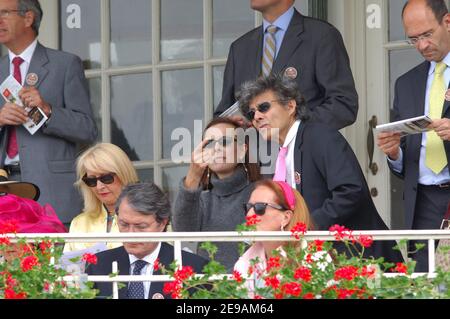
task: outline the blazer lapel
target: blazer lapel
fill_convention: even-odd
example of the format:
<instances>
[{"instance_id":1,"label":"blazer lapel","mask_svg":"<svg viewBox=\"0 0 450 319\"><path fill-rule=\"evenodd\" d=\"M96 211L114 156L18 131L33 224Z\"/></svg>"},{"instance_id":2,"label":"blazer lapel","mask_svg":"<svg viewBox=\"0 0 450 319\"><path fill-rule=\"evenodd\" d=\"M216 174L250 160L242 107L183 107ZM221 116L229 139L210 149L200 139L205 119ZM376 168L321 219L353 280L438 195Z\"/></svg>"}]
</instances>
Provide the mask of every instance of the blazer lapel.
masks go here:
<instances>
[{"instance_id":1,"label":"blazer lapel","mask_svg":"<svg viewBox=\"0 0 450 319\"><path fill-rule=\"evenodd\" d=\"M284 36L283 41L281 45L280 50L274 62L272 69L275 74L279 74L281 72L286 68L291 56L294 54L302 42L301 34L303 33L304 29L303 17L296 9L287 30Z\"/></svg>"},{"instance_id":2,"label":"blazer lapel","mask_svg":"<svg viewBox=\"0 0 450 319\"><path fill-rule=\"evenodd\" d=\"M173 247L169 245L166 243L162 242L161 244L161 248L158 256L160 264L161 264L167 269L169 269L170 264L174 261L174 256ZM155 293L161 294L167 298L171 297L163 294L163 290L164 282L152 282L150 286L150 290L148 298L152 299ZM161 270L158 270L153 273L155 275L162 275Z\"/></svg>"},{"instance_id":3,"label":"blazer lapel","mask_svg":"<svg viewBox=\"0 0 450 319\"><path fill-rule=\"evenodd\" d=\"M295 143L294 162L294 169L295 173L299 173L301 177L301 180L299 184L296 184L296 187L299 192L302 193L303 180L302 159L303 153L302 151L303 137L306 125L307 125L306 122L301 122L298 130L296 139Z\"/></svg>"},{"instance_id":4,"label":"blazer lapel","mask_svg":"<svg viewBox=\"0 0 450 319\"><path fill-rule=\"evenodd\" d=\"M261 25L259 28L255 29L255 31L251 37L251 41L248 43L247 52L244 53L250 58L252 62L247 64L249 68L248 73L251 79L254 79L260 76L261 72L261 67L263 44L263 28Z\"/></svg>"},{"instance_id":5,"label":"blazer lapel","mask_svg":"<svg viewBox=\"0 0 450 319\"><path fill-rule=\"evenodd\" d=\"M430 63L426 61L420 65L416 74L416 80L411 83L412 89L414 96L414 116L419 116L424 114L424 108L426 89L428 74Z\"/></svg>"},{"instance_id":6,"label":"blazer lapel","mask_svg":"<svg viewBox=\"0 0 450 319\"><path fill-rule=\"evenodd\" d=\"M128 254L124 248L123 245L119 251L117 260L119 269L119 275L130 275L130 263ZM125 286L119 289L119 299L127 299L128 289L128 283L124 282Z\"/></svg>"},{"instance_id":7,"label":"blazer lapel","mask_svg":"<svg viewBox=\"0 0 450 319\"><path fill-rule=\"evenodd\" d=\"M37 89L39 86L43 81L47 75L49 71L45 67L45 65L49 62L46 50L40 43L38 43L32 58L28 72L28 74L34 73L38 76L38 80L36 84L34 85ZM25 84L26 86L26 81Z\"/></svg>"}]
</instances>

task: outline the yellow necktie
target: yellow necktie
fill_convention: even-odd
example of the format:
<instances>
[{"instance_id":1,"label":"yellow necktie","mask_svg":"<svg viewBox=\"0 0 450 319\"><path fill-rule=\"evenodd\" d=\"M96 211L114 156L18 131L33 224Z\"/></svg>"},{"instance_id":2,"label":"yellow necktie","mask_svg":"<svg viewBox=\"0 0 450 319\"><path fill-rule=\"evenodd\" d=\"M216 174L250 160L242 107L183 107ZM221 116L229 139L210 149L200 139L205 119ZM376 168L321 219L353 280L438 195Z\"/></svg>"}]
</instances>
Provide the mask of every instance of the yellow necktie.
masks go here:
<instances>
[{"instance_id":1,"label":"yellow necktie","mask_svg":"<svg viewBox=\"0 0 450 319\"><path fill-rule=\"evenodd\" d=\"M445 85L444 76L444 72L447 66L444 62L440 62L435 65L434 77L430 91L429 114L428 116L432 119L440 119L442 115L444 99L447 88ZM426 155L425 162L426 166L432 170L435 174L439 174L447 164L446 155L442 139L433 131L425 133L427 134L426 143Z\"/></svg>"}]
</instances>

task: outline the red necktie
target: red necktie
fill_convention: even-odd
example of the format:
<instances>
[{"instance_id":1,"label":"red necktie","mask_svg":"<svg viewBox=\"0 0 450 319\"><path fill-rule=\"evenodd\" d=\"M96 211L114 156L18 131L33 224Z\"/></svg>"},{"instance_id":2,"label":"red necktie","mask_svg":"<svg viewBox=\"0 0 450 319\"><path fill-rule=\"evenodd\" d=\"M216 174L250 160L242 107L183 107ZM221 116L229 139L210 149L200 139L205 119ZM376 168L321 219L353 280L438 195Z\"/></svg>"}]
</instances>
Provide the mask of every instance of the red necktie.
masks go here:
<instances>
[{"instance_id":1,"label":"red necktie","mask_svg":"<svg viewBox=\"0 0 450 319\"><path fill-rule=\"evenodd\" d=\"M16 127L14 126L10 126L9 129L9 134L7 152L8 157L12 159L13 158L18 154L18 149L16 131ZM14 78L21 84L22 84L22 79L20 69L20 65L25 61L20 57L15 57L12 61L14 67L13 74Z\"/></svg>"}]
</instances>

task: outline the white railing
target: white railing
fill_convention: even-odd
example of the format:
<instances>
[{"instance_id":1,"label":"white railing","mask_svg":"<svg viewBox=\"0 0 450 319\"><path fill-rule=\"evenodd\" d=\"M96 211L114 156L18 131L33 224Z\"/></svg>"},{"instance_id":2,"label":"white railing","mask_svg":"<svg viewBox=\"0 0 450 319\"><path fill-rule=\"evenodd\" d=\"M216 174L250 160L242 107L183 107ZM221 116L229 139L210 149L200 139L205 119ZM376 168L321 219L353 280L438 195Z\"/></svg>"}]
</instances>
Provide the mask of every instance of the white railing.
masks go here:
<instances>
[{"instance_id":1,"label":"white railing","mask_svg":"<svg viewBox=\"0 0 450 319\"><path fill-rule=\"evenodd\" d=\"M58 238L63 240L67 243L128 242L174 242L174 256L178 265L182 265L181 242L227 242L260 241L288 241L296 240L289 231L263 232L250 232L189 232L139 233L93 233L77 234L73 233L43 234L17 234L12 237L10 242L15 242L22 237L28 242L34 242L36 239L45 237L50 238ZM450 230L396 230L392 231L352 231L353 235L357 236L362 235L368 235L372 236L374 240L399 240L403 239L412 240L428 240L428 253L429 269L428 273L415 273L411 275L414 277L426 275L430 278L436 277L435 256L435 240L444 239L450 239ZM107 275L103 276L87 276L87 281L100 282L111 282L113 286L113 299L118 299L118 282L132 282L145 281L158 282L169 281L171 278L167 275L152 275L148 276L140 275L120 275L112 277ZM335 241L335 237L327 231L308 231L303 237L306 241L317 240ZM81 276L75 275L63 277L67 281L79 281ZM231 277L230 273L216 276L217 280L226 276ZM118 273L116 261L113 264L113 273ZM397 274L387 273L386 276L394 276Z\"/></svg>"}]
</instances>

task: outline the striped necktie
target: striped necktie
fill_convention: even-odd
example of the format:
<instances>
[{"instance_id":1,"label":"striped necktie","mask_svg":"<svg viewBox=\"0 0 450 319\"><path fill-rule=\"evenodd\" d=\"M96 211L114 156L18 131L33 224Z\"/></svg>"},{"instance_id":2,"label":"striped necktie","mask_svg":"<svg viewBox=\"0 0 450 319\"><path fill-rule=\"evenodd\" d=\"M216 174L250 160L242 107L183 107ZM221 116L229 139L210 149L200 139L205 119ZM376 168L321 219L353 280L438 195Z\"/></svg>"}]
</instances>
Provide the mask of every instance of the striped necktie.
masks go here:
<instances>
[{"instance_id":1,"label":"striped necktie","mask_svg":"<svg viewBox=\"0 0 450 319\"><path fill-rule=\"evenodd\" d=\"M264 76L268 76L271 72L276 53L276 44L275 33L277 32L278 28L277 26L271 25L267 27L265 34L265 43L263 55L262 66L262 73Z\"/></svg>"},{"instance_id":2,"label":"striped necktie","mask_svg":"<svg viewBox=\"0 0 450 319\"><path fill-rule=\"evenodd\" d=\"M447 66L444 62L440 62L435 65L434 77L430 91L429 114L428 116L432 119L440 119L442 115L445 93L447 89L444 78L444 72ZM433 131L426 132L426 151L425 162L426 166L432 170L435 174L439 174L447 164L447 160L443 142L441 138Z\"/></svg>"}]
</instances>

